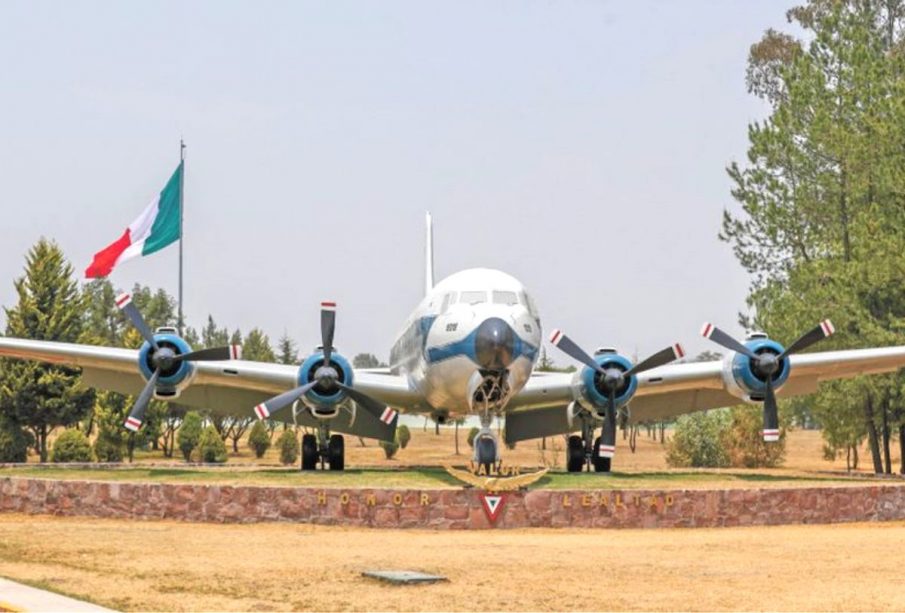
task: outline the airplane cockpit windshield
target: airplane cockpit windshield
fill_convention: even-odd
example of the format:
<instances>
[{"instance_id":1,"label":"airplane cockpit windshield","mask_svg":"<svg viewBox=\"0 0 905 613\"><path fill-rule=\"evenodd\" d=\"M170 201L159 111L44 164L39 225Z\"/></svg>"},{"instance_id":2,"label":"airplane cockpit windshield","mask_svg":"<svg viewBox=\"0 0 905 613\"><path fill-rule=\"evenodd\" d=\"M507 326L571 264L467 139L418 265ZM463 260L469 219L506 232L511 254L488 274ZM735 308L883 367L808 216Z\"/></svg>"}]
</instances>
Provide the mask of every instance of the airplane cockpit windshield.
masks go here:
<instances>
[{"instance_id":1,"label":"airplane cockpit windshield","mask_svg":"<svg viewBox=\"0 0 905 613\"><path fill-rule=\"evenodd\" d=\"M475 305L485 303L488 301L486 291L462 291L459 298L459 303L471 305Z\"/></svg>"}]
</instances>

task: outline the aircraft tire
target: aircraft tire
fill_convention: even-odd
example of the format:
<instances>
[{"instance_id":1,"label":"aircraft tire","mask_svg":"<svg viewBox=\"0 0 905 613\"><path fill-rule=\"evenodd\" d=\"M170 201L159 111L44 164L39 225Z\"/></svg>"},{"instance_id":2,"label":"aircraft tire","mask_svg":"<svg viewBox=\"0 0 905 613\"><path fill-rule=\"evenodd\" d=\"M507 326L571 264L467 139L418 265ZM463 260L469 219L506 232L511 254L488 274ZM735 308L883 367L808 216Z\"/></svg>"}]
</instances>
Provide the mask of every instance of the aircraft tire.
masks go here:
<instances>
[{"instance_id":1,"label":"aircraft tire","mask_svg":"<svg viewBox=\"0 0 905 613\"><path fill-rule=\"evenodd\" d=\"M306 434L302 436L301 453L301 470L315 470L317 466L318 457L317 440L314 434Z\"/></svg>"},{"instance_id":2,"label":"aircraft tire","mask_svg":"<svg viewBox=\"0 0 905 613\"><path fill-rule=\"evenodd\" d=\"M607 473L611 471L611 466L612 458L608 458L600 457L599 450L601 443L601 437L597 437L594 444L594 451L592 461L595 472L603 472Z\"/></svg>"},{"instance_id":3,"label":"aircraft tire","mask_svg":"<svg viewBox=\"0 0 905 613\"><path fill-rule=\"evenodd\" d=\"M332 471L340 471L344 470L344 437L341 435L335 434L330 436L328 444L328 455L329 469Z\"/></svg>"},{"instance_id":4,"label":"aircraft tire","mask_svg":"<svg viewBox=\"0 0 905 613\"><path fill-rule=\"evenodd\" d=\"M496 445L494 439L490 437L481 437L476 440L477 462L479 467L483 466L486 475L490 475L496 461Z\"/></svg>"},{"instance_id":5,"label":"aircraft tire","mask_svg":"<svg viewBox=\"0 0 905 613\"><path fill-rule=\"evenodd\" d=\"M571 435L568 440L567 452L567 472L581 472L585 464L585 457L584 444L581 436L575 435Z\"/></svg>"}]
</instances>

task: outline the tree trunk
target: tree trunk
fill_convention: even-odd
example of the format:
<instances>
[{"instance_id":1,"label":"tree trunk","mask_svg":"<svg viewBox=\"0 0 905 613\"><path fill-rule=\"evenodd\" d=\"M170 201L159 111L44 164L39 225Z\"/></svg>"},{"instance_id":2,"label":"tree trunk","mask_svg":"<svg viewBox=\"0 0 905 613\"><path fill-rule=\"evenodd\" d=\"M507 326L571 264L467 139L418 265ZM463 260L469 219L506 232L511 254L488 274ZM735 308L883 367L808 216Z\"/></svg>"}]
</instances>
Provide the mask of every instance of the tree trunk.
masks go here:
<instances>
[{"instance_id":1,"label":"tree trunk","mask_svg":"<svg viewBox=\"0 0 905 613\"><path fill-rule=\"evenodd\" d=\"M546 437L543 437L542 440L541 448L542 450L546 450L547 449L546 442L547 444Z\"/></svg>"},{"instance_id":2,"label":"tree trunk","mask_svg":"<svg viewBox=\"0 0 905 613\"><path fill-rule=\"evenodd\" d=\"M665 422L660 422L659 426L660 442L661 444L665 444Z\"/></svg>"},{"instance_id":3,"label":"tree trunk","mask_svg":"<svg viewBox=\"0 0 905 613\"><path fill-rule=\"evenodd\" d=\"M234 439L233 437L233 447L234 453L238 454L239 450L238 449L238 443L239 437L235 437Z\"/></svg>"},{"instance_id":4,"label":"tree trunk","mask_svg":"<svg viewBox=\"0 0 905 613\"><path fill-rule=\"evenodd\" d=\"M48 459L47 444L47 428L46 424L42 424L39 430L38 437L40 460L41 463L46 463Z\"/></svg>"},{"instance_id":5,"label":"tree trunk","mask_svg":"<svg viewBox=\"0 0 905 613\"><path fill-rule=\"evenodd\" d=\"M900 473L905 475L905 423L901 423L899 427L899 435L900 457Z\"/></svg>"},{"instance_id":6,"label":"tree trunk","mask_svg":"<svg viewBox=\"0 0 905 613\"><path fill-rule=\"evenodd\" d=\"M455 455L460 455L459 444L459 424L458 419L455 423Z\"/></svg>"},{"instance_id":7,"label":"tree trunk","mask_svg":"<svg viewBox=\"0 0 905 613\"><path fill-rule=\"evenodd\" d=\"M851 473L851 460L852 450L853 446L847 444L846 449L846 471Z\"/></svg>"},{"instance_id":8,"label":"tree trunk","mask_svg":"<svg viewBox=\"0 0 905 613\"><path fill-rule=\"evenodd\" d=\"M435 435L439 436L440 432L439 429L439 425L440 427L439 421L436 421L435 424Z\"/></svg>"},{"instance_id":9,"label":"tree trunk","mask_svg":"<svg viewBox=\"0 0 905 613\"><path fill-rule=\"evenodd\" d=\"M870 450L875 474L883 474L883 465L881 457L877 429L874 420L874 414L873 399L871 395L867 394L864 406L865 422L868 433Z\"/></svg>"},{"instance_id":10,"label":"tree trunk","mask_svg":"<svg viewBox=\"0 0 905 613\"><path fill-rule=\"evenodd\" d=\"M888 395L884 399L882 407L882 435L885 470L885 474L892 474L892 469L890 443L891 434L890 429L888 416L889 408L889 399Z\"/></svg>"},{"instance_id":11,"label":"tree trunk","mask_svg":"<svg viewBox=\"0 0 905 613\"><path fill-rule=\"evenodd\" d=\"M859 453L857 445L853 445L852 448L853 451L852 470L857 470L859 465Z\"/></svg>"},{"instance_id":12,"label":"tree trunk","mask_svg":"<svg viewBox=\"0 0 905 613\"><path fill-rule=\"evenodd\" d=\"M358 440L361 447L366 447L366 443L364 439L362 437L358 437Z\"/></svg>"}]
</instances>

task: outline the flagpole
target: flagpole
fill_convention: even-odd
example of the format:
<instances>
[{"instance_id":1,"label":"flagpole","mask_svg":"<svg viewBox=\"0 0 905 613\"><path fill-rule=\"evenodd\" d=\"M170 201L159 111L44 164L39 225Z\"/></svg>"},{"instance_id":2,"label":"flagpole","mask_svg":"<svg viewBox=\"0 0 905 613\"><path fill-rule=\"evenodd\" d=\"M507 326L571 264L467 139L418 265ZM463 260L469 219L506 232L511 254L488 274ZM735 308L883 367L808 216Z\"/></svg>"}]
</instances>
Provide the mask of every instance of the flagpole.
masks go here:
<instances>
[{"instance_id":1,"label":"flagpole","mask_svg":"<svg viewBox=\"0 0 905 613\"><path fill-rule=\"evenodd\" d=\"M180 165L182 166L180 175L179 188L180 224L179 253L178 305L178 332L181 337L184 332L183 293L183 264L184 220L184 153L186 147L182 138L180 138Z\"/></svg>"}]
</instances>

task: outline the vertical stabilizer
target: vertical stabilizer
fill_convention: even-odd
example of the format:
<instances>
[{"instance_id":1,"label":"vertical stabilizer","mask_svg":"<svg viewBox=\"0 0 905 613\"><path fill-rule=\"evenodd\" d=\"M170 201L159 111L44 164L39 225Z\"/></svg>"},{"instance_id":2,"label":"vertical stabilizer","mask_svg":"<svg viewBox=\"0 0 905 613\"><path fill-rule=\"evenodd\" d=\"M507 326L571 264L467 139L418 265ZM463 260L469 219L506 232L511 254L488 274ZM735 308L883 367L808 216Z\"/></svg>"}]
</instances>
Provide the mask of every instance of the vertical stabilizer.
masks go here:
<instances>
[{"instance_id":1,"label":"vertical stabilizer","mask_svg":"<svg viewBox=\"0 0 905 613\"><path fill-rule=\"evenodd\" d=\"M434 285L434 271L433 242L432 219L430 212L426 213L426 233L425 256L425 295L431 291Z\"/></svg>"}]
</instances>

